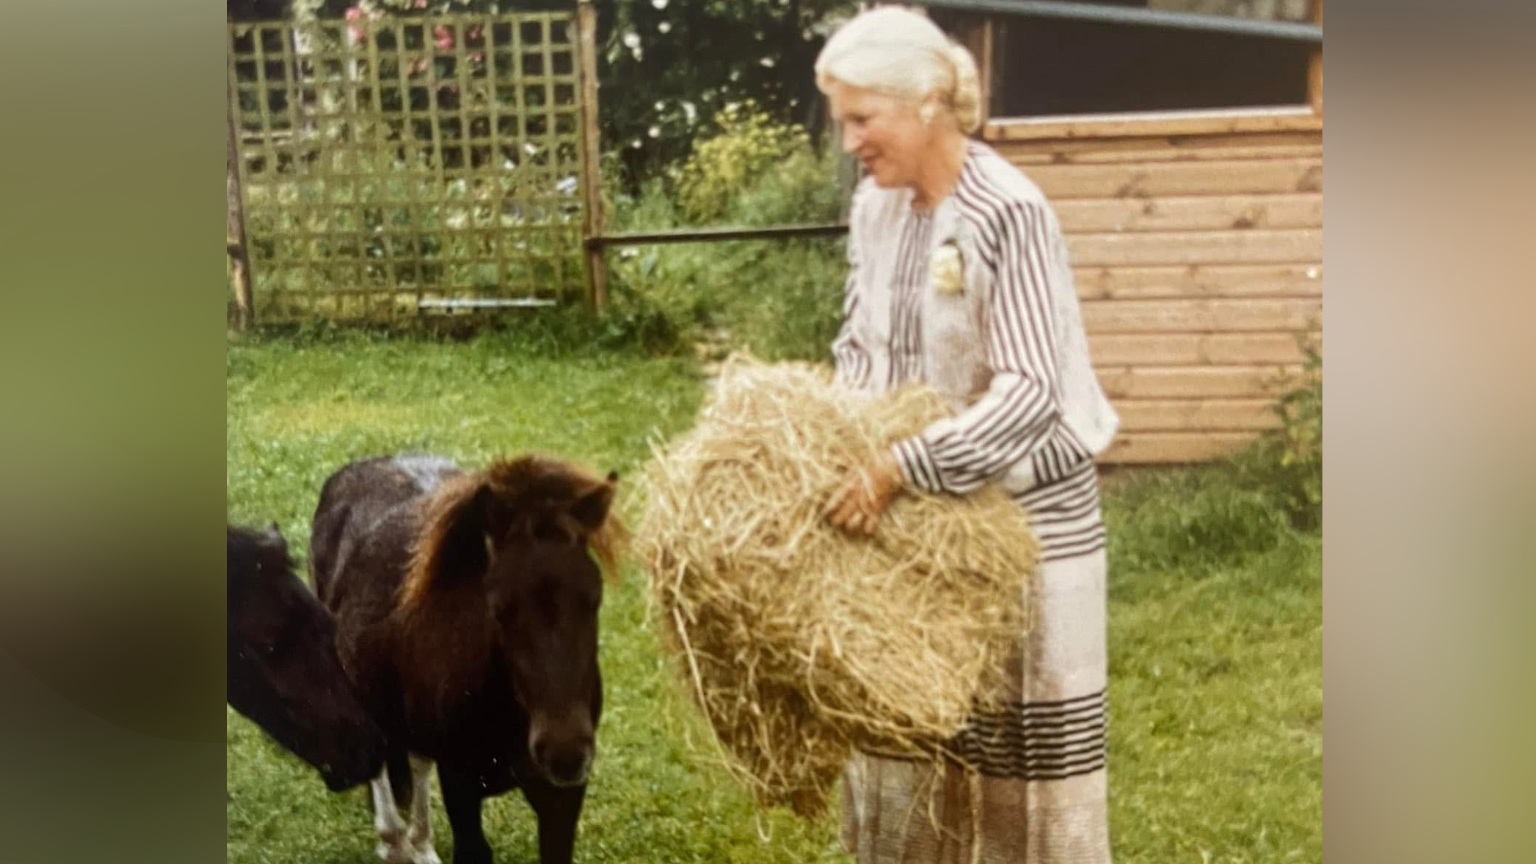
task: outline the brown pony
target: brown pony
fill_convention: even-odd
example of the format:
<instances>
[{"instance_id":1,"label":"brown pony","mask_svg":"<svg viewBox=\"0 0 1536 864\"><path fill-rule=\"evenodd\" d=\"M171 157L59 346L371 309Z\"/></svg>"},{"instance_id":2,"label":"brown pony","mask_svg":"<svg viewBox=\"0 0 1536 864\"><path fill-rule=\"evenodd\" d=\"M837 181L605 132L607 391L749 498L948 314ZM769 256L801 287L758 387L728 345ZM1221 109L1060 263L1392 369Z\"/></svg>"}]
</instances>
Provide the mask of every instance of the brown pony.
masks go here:
<instances>
[{"instance_id":1,"label":"brown pony","mask_svg":"<svg viewBox=\"0 0 1536 864\"><path fill-rule=\"evenodd\" d=\"M372 783L380 857L390 862L435 863L427 794L430 769L435 762L454 842L454 864L484 864L493 858L479 821L482 799L520 787L538 817L540 864L569 864L584 796L602 698L597 655L603 564L612 572L623 529L609 512L618 475L600 478L563 462L532 456L503 460L472 474L437 456L405 455L352 462L326 480L313 523L310 560L316 592L337 617L339 654L351 680L390 741L389 767ZM396 806L409 807L408 824Z\"/></svg>"}]
</instances>

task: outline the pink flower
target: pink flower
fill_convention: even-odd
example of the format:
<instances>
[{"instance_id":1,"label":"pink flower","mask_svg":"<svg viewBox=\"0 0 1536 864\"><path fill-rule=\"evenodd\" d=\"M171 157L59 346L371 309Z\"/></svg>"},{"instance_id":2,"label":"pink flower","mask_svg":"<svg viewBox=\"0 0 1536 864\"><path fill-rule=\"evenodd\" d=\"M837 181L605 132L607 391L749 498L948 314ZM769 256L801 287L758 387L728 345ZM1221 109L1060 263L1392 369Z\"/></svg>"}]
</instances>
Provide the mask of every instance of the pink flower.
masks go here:
<instances>
[{"instance_id":1,"label":"pink flower","mask_svg":"<svg viewBox=\"0 0 1536 864\"><path fill-rule=\"evenodd\" d=\"M434 28L434 42L439 49L445 51L453 49L456 43L455 37L453 31L450 27L441 25Z\"/></svg>"},{"instance_id":2,"label":"pink flower","mask_svg":"<svg viewBox=\"0 0 1536 864\"><path fill-rule=\"evenodd\" d=\"M418 9L422 9L426 8L426 0L413 0L412 7Z\"/></svg>"},{"instance_id":3,"label":"pink flower","mask_svg":"<svg viewBox=\"0 0 1536 864\"><path fill-rule=\"evenodd\" d=\"M358 6L353 6L346 9L344 14L345 20L349 22L348 31L349 44L356 45L364 42L363 29L356 24L362 19L362 9Z\"/></svg>"}]
</instances>

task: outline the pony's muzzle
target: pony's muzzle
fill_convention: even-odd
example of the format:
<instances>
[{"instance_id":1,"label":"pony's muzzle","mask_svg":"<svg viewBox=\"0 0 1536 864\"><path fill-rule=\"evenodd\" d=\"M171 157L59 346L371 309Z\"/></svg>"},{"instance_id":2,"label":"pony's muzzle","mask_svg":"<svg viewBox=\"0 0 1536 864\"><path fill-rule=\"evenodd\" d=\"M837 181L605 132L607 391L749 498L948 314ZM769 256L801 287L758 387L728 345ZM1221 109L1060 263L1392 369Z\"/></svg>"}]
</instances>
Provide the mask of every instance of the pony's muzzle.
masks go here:
<instances>
[{"instance_id":1,"label":"pony's muzzle","mask_svg":"<svg viewBox=\"0 0 1536 864\"><path fill-rule=\"evenodd\" d=\"M363 718L344 725L340 723L330 751L336 755L334 761L327 761L321 768L322 776L328 788L335 793L369 782L385 767L386 743L383 733L369 719Z\"/></svg>"},{"instance_id":2,"label":"pony's muzzle","mask_svg":"<svg viewBox=\"0 0 1536 864\"><path fill-rule=\"evenodd\" d=\"M580 731L565 735L556 735L535 728L529 735L529 754L536 769L553 785L563 787L578 786L586 783L594 751L593 734L589 731Z\"/></svg>"}]
</instances>

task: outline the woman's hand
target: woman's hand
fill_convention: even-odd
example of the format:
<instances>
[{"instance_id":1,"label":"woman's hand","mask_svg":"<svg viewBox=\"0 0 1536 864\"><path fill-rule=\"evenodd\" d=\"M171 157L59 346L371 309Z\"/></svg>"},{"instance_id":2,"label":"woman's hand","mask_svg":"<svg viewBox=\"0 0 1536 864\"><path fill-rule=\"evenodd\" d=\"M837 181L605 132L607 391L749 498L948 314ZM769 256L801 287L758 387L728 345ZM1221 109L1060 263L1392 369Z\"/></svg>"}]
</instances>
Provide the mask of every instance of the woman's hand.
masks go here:
<instances>
[{"instance_id":1,"label":"woman's hand","mask_svg":"<svg viewBox=\"0 0 1536 864\"><path fill-rule=\"evenodd\" d=\"M847 532L872 535L881 516L891 500L900 490L902 480L899 467L893 455L885 451L863 465L846 472L842 482L832 496L825 511L826 517L832 525Z\"/></svg>"}]
</instances>

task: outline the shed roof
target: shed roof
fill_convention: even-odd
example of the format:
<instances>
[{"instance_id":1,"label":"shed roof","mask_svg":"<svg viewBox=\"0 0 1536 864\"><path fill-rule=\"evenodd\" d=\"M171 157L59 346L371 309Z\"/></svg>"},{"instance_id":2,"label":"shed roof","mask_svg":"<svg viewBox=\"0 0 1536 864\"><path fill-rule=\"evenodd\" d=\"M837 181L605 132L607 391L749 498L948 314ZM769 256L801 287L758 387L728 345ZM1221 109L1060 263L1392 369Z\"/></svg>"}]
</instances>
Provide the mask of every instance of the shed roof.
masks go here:
<instances>
[{"instance_id":1,"label":"shed roof","mask_svg":"<svg viewBox=\"0 0 1536 864\"><path fill-rule=\"evenodd\" d=\"M1324 28L1319 24L1244 18L1231 16L1102 5L1064 0L918 0L922 6L1008 16L1039 17L1127 24L1131 25L1247 35L1320 43Z\"/></svg>"}]
</instances>

